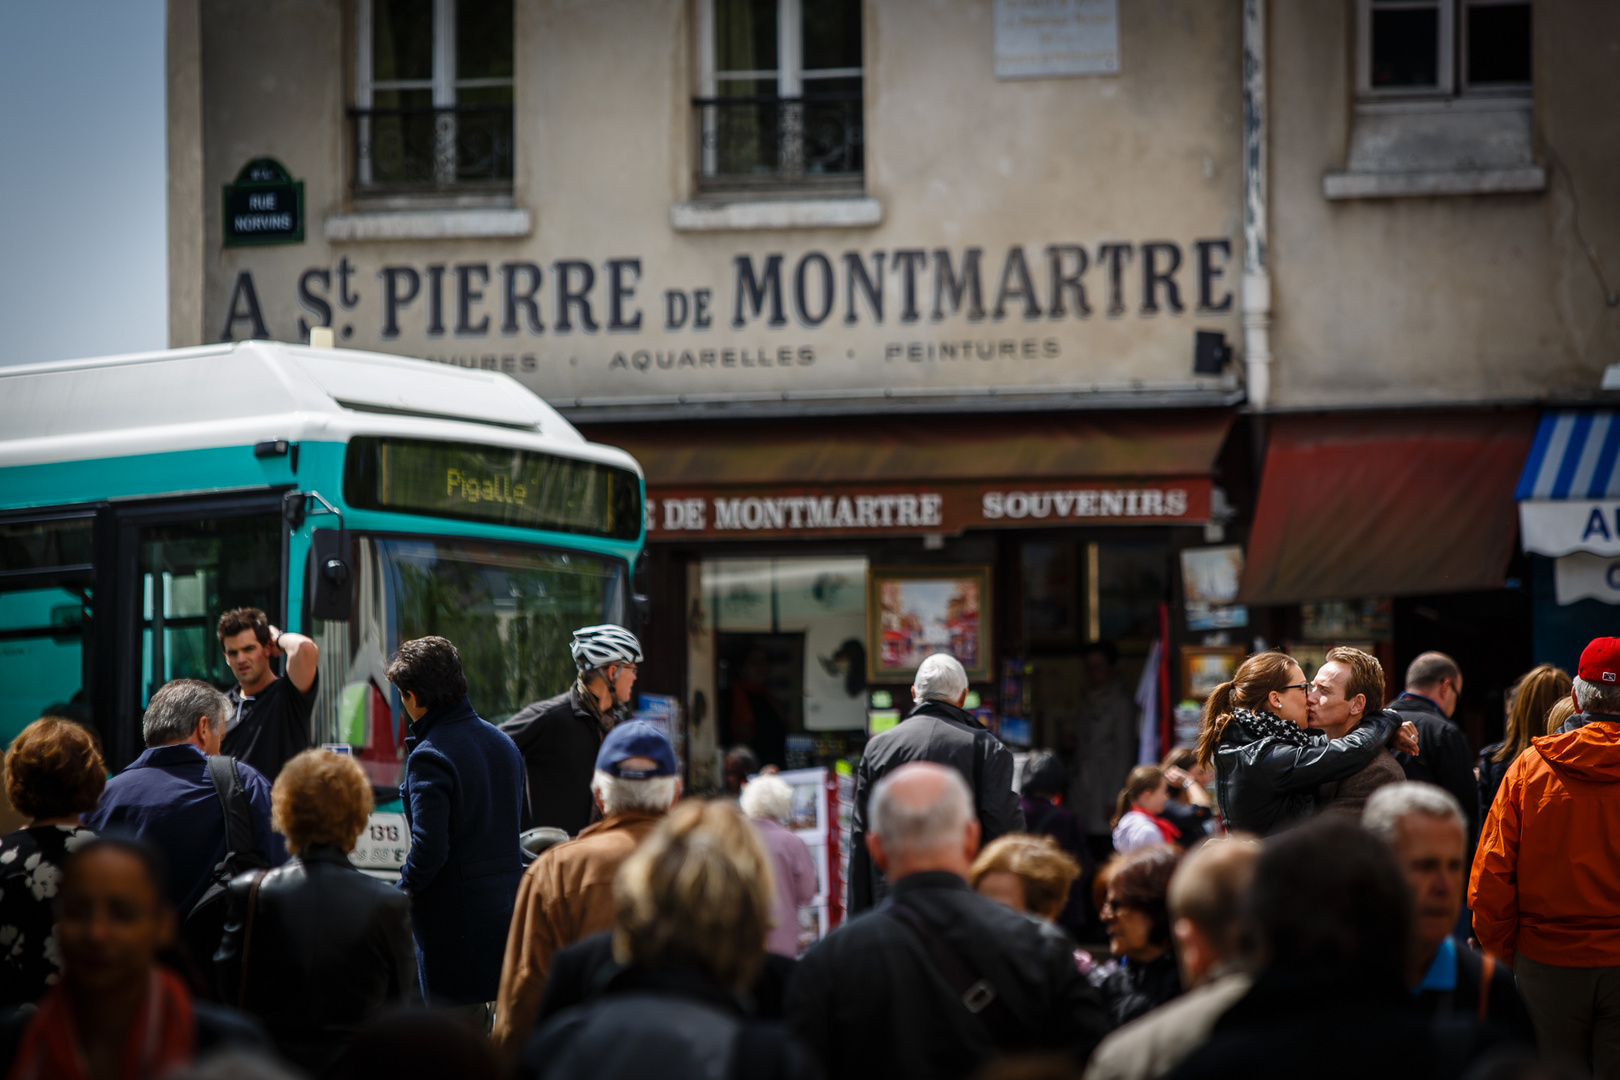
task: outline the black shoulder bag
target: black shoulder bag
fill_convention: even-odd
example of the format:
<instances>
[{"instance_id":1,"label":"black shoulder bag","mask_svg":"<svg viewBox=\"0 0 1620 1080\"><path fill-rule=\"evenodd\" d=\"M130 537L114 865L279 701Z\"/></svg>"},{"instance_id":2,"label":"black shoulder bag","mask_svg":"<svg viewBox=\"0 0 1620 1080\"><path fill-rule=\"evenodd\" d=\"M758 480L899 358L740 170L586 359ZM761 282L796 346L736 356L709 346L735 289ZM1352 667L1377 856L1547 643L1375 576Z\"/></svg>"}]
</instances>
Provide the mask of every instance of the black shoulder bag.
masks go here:
<instances>
[{"instance_id":1,"label":"black shoulder bag","mask_svg":"<svg viewBox=\"0 0 1620 1080\"><path fill-rule=\"evenodd\" d=\"M958 996L963 1008L982 1022L992 1043L1004 1051L1016 1049L1021 1045L1021 1025L988 979L979 976L957 952L926 924L917 912L892 897L881 910L908 926L924 946L937 972Z\"/></svg>"},{"instance_id":2,"label":"black shoulder bag","mask_svg":"<svg viewBox=\"0 0 1620 1080\"><path fill-rule=\"evenodd\" d=\"M212 871L206 888L193 908L185 914L182 935L195 963L211 976L214 955L222 940L229 907L228 886L233 878L248 871L267 867L268 862L254 844L252 806L240 781L235 759L224 755L210 755L207 760L208 772L221 806L225 828L225 855Z\"/></svg>"}]
</instances>

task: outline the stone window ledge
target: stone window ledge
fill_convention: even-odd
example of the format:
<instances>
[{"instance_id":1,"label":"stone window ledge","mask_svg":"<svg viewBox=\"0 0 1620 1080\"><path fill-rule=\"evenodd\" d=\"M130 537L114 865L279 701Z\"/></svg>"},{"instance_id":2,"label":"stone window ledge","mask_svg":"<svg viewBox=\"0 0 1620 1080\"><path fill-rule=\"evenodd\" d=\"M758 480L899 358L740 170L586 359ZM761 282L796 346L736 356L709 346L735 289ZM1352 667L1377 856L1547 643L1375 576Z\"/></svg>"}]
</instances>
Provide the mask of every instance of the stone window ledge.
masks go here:
<instances>
[{"instance_id":1,"label":"stone window ledge","mask_svg":"<svg viewBox=\"0 0 1620 1080\"><path fill-rule=\"evenodd\" d=\"M1503 168L1411 171L1407 172L1358 171L1329 172L1323 176L1323 193L1328 200L1462 195L1543 191L1546 186L1546 170L1538 164Z\"/></svg>"},{"instance_id":2,"label":"stone window ledge","mask_svg":"<svg viewBox=\"0 0 1620 1080\"><path fill-rule=\"evenodd\" d=\"M670 205L671 226L678 232L731 231L813 228L867 228L881 224L883 216L881 202L874 198L825 198L684 202Z\"/></svg>"},{"instance_id":3,"label":"stone window ledge","mask_svg":"<svg viewBox=\"0 0 1620 1080\"><path fill-rule=\"evenodd\" d=\"M1356 105L1345 168L1323 175L1323 193L1327 199L1417 197L1542 191L1546 186L1545 169L1535 161L1532 133L1532 100L1522 96L1362 102Z\"/></svg>"},{"instance_id":4,"label":"stone window ledge","mask_svg":"<svg viewBox=\"0 0 1620 1080\"><path fill-rule=\"evenodd\" d=\"M324 224L324 236L329 241L405 241L442 239L515 238L531 235L533 224L531 211L520 208L488 208L452 209L393 210L327 215Z\"/></svg>"}]
</instances>

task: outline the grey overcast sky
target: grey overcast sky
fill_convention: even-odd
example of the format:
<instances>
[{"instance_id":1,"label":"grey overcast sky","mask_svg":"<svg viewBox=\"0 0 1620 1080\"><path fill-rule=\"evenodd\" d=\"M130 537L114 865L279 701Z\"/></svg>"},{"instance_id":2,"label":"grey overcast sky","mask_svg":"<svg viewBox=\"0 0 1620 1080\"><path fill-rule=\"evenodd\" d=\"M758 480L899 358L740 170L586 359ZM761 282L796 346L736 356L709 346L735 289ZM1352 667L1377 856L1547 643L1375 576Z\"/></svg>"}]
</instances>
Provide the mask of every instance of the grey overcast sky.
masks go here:
<instances>
[{"instance_id":1,"label":"grey overcast sky","mask_svg":"<svg viewBox=\"0 0 1620 1080\"><path fill-rule=\"evenodd\" d=\"M0 363L24 363L167 347L163 0L0 0L0 147L5 147L0 183Z\"/></svg>"}]
</instances>

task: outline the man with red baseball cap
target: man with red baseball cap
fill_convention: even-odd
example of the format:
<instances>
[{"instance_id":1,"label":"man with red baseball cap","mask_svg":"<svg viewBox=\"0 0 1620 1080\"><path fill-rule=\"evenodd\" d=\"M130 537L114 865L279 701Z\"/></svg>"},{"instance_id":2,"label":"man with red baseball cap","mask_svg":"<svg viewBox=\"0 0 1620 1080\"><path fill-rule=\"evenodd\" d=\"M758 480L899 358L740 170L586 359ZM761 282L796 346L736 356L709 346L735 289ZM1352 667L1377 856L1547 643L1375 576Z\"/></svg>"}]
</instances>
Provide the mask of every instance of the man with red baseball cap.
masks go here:
<instances>
[{"instance_id":1,"label":"man with red baseball cap","mask_svg":"<svg viewBox=\"0 0 1620 1080\"><path fill-rule=\"evenodd\" d=\"M1509 769L1481 833L1469 891L1476 935L1484 950L1514 967L1518 984L1530 1010L1542 1053L1598 1077L1620 1077L1620 917L1620 756L1620 637L1595 638L1582 653L1572 691L1579 712L1555 734L1535 738Z\"/></svg>"}]
</instances>

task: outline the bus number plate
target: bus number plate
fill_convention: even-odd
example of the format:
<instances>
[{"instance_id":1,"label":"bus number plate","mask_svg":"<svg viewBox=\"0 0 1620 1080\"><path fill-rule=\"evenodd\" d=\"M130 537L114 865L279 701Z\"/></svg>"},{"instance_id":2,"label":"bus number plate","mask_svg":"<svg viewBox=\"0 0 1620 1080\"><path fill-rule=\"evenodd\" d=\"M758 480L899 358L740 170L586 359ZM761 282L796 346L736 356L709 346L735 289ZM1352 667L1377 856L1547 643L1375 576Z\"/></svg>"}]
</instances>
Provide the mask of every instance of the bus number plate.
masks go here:
<instances>
[{"instance_id":1,"label":"bus number plate","mask_svg":"<svg viewBox=\"0 0 1620 1080\"><path fill-rule=\"evenodd\" d=\"M356 867L379 870L398 869L403 866L410 842L409 831L403 814L375 812L370 815L367 825L349 859Z\"/></svg>"}]
</instances>

